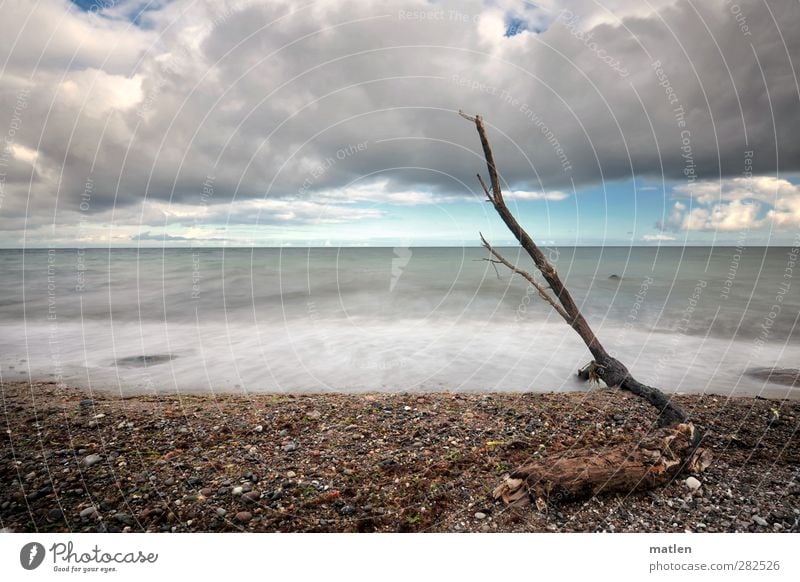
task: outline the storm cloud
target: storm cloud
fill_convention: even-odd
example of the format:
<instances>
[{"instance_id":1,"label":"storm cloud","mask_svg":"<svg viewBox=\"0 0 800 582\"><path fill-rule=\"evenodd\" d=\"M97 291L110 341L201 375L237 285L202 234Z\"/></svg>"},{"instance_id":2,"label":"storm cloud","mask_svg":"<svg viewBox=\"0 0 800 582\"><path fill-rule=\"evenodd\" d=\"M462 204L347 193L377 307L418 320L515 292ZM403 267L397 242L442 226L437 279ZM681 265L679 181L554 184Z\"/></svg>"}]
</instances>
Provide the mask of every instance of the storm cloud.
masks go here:
<instances>
[{"instance_id":1,"label":"storm cloud","mask_svg":"<svg viewBox=\"0 0 800 582\"><path fill-rule=\"evenodd\" d=\"M481 165L473 128L455 112L481 113L488 123L505 183L523 199L560 200L576 188L644 176L676 185L678 193L692 200L692 188L713 186L732 215L742 210L728 194L730 180L745 175L773 177L784 197L798 194L781 180L800 169L800 89L794 64L800 51L800 4L794 2L732 1L631 3L547 2L535 5L522 2L331 1L305 5L277 0L225 2L192 0L161 3L139 14L142 2L118 2L99 11L85 11L65 0L11 1L3 5L8 33L1 38L0 132L4 141L0 228L20 233L59 228L82 219L102 224L135 223L150 237L147 226L182 222L195 209L193 220L268 224L355 221L380 215L374 204L420 204L478 197L474 175ZM714 212L692 214L681 201L667 228L714 228ZM793 198L782 203L781 225L800 225ZM768 208L752 218L760 224L768 218Z\"/></svg>"}]
</instances>

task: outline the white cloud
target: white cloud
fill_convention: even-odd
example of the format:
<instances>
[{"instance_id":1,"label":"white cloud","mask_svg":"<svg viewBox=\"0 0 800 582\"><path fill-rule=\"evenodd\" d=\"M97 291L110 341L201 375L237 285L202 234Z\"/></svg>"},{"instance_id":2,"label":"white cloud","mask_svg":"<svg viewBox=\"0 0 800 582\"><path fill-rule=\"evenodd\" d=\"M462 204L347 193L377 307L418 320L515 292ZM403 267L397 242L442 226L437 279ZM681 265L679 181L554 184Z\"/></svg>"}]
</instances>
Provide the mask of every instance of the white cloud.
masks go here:
<instances>
[{"instance_id":1,"label":"white cloud","mask_svg":"<svg viewBox=\"0 0 800 582\"><path fill-rule=\"evenodd\" d=\"M112 111L127 111L141 102L143 98L142 83L142 75L136 75L129 77L118 75L111 75L102 70L88 68L67 74L65 80L61 82L59 89L59 107L79 110L81 114L99 118Z\"/></svg>"},{"instance_id":2,"label":"white cloud","mask_svg":"<svg viewBox=\"0 0 800 582\"><path fill-rule=\"evenodd\" d=\"M759 176L752 178L740 177L715 181L701 181L690 186L684 185L674 188L674 194L684 199L675 202L664 226L675 229L693 231L731 231L764 228L800 228L800 187L784 179L767 176Z\"/></svg>"},{"instance_id":3,"label":"white cloud","mask_svg":"<svg viewBox=\"0 0 800 582\"><path fill-rule=\"evenodd\" d=\"M642 237L644 241L653 242L657 242L672 241L676 240L676 237L663 233L659 233L655 234L646 234Z\"/></svg>"},{"instance_id":4,"label":"white cloud","mask_svg":"<svg viewBox=\"0 0 800 582\"><path fill-rule=\"evenodd\" d=\"M565 200L570 195L562 191L555 190L549 191L529 191L515 190L506 196L508 198L520 200L537 200L560 201Z\"/></svg>"},{"instance_id":5,"label":"white cloud","mask_svg":"<svg viewBox=\"0 0 800 582\"><path fill-rule=\"evenodd\" d=\"M29 164L33 164L38 156L38 152L35 150L19 144L15 144L11 146L12 154L16 160L20 160Z\"/></svg>"}]
</instances>

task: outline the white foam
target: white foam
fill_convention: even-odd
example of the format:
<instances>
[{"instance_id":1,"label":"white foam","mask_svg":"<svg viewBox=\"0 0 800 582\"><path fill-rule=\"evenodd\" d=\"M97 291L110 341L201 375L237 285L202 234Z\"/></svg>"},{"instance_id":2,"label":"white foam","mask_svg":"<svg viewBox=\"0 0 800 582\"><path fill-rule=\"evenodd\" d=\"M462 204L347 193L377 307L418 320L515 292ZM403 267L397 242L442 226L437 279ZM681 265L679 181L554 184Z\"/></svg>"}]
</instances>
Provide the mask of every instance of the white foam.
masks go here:
<instances>
[{"instance_id":1,"label":"white foam","mask_svg":"<svg viewBox=\"0 0 800 582\"><path fill-rule=\"evenodd\" d=\"M99 321L0 326L0 362L3 380L27 379L60 380L73 386L131 394L136 393L382 391L543 391L586 390L588 386L575 380L574 372L591 358L578 337L562 323L401 320L379 322L352 318L344 320L299 320L260 324L112 323ZM625 363L639 380L672 392L781 396L795 396L798 390L741 376L745 369L758 366L796 367L800 352L797 346L775 345L756 353L751 342L630 330L605 325L596 329L600 338L609 338L607 347ZM147 368L115 365L118 359L171 353L177 358Z\"/></svg>"}]
</instances>

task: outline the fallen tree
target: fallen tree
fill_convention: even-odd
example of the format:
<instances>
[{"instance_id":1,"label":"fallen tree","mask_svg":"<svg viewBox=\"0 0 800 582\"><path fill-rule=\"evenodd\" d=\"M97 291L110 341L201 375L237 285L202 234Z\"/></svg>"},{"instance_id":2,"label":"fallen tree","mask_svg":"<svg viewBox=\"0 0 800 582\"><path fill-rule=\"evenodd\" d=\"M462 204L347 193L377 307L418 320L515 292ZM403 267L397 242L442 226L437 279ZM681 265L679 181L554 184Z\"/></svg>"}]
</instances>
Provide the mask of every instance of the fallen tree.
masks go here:
<instances>
[{"instance_id":1,"label":"fallen tree","mask_svg":"<svg viewBox=\"0 0 800 582\"><path fill-rule=\"evenodd\" d=\"M658 411L656 423L659 428L634 444L599 450L575 450L556 459L544 459L515 470L494 490L494 496L508 503L524 503L532 499L536 502L584 498L602 492L624 492L655 487L667 483L685 469L700 471L706 467L710 459L709 453L700 449L701 436L682 409L660 390L637 381L623 364L607 352L591 328L554 267L507 207L503 197L499 175L482 117L459 114L475 124L480 139L489 177L489 186L479 173L477 177L488 200L531 259L544 280L540 282L530 273L511 263L481 235L482 244L489 252L488 262L502 265L526 279L580 337L594 359L577 373L584 380L602 381L609 387L628 391L644 399Z\"/></svg>"}]
</instances>

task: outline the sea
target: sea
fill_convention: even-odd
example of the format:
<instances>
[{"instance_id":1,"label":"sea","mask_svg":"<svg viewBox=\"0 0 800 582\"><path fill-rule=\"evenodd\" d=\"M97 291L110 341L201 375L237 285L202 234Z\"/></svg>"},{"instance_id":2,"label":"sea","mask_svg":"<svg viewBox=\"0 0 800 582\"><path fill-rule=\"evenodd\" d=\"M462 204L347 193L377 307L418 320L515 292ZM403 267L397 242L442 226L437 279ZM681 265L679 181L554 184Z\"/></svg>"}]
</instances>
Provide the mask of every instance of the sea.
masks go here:
<instances>
[{"instance_id":1,"label":"sea","mask_svg":"<svg viewBox=\"0 0 800 582\"><path fill-rule=\"evenodd\" d=\"M292 248L152 248L0 250L0 380L46 381L121 394L235 393L577 391L597 389L577 379L576 371L592 359L581 339L523 278L488 260L485 249L400 247ZM800 265L796 247L555 247L544 249L606 349L622 361L639 380L671 393L709 393L727 396L798 397L800 384L770 380L764 371L800 368ZM531 260L516 247L500 250L523 270L535 271Z\"/></svg>"}]
</instances>

